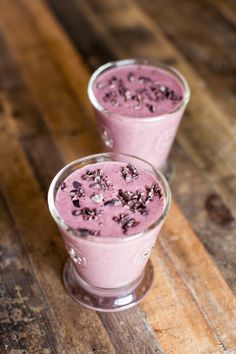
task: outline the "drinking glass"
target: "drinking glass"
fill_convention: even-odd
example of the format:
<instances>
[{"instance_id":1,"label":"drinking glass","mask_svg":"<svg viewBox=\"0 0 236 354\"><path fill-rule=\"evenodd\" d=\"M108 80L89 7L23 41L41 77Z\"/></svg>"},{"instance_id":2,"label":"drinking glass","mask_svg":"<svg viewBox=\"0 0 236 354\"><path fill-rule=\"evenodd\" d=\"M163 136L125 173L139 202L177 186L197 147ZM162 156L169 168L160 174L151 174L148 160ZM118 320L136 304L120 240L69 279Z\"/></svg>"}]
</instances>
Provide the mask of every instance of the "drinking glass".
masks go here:
<instances>
[{"instance_id":1,"label":"drinking glass","mask_svg":"<svg viewBox=\"0 0 236 354\"><path fill-rule=\"evenodd\" d=\"M91 77L88 86L88 93L89 99L94 109L99 131L104 144L104 151L111 152L126 153L138 156L150 162L164 173L167 168L167 160L184 112L190 98L190 90L186 79L175 69L167 65L161 63L155 60L139 59L127 59L107 63L98 68ZM180 104L171 111L161 115L145 117L138 117L126 116L121 113L115 113L104 108L97 99L94 93L94 87L102 76L105 73L112 69L125 67L131 65L143 65L157 68L178 80L183 92L183 97Z\"/></svg>"},{"instance_id":2,"label":"drinking glass","mask_svg":"<svg viewBox=\"0 0 236 354\"><path fill-rule=\"evenodd\" d=\"M129 308L141 301L151 286L153 278L153 268L149 260L151 251L155 244L157 237L170 206L171 194L168 184L164 176L159 172L149 163L139 158L130 155L111 153L103 153L94 155L79 159L68 164L55 176L50 186L48 194L48 201L49 209L53 218L57 224L65 244L69 257L65 264L63 272L63 278L65 286L67 290L74 300L87 307L99 311L117 311ZM114 237L111 236L107 237L86 235L82 234L76 229L67 224L58 212L55 202L56 194L62 183L68 176L76 170L89 165L107 161L131 163L140 169L143 169L153 176L162 190L164 197L164 206L161 215L147 228L140 233L129 236L122 235Z\"/></svg>"}]
</instances>

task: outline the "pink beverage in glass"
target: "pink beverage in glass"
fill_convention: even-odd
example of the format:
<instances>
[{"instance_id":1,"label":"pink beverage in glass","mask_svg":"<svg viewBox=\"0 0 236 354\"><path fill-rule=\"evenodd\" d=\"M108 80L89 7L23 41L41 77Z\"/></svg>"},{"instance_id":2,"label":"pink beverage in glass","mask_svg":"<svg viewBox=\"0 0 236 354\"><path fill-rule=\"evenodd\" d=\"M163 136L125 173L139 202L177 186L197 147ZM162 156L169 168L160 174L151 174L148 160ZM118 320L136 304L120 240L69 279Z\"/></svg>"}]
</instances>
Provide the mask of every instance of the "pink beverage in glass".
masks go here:
<instances>
[{"instance_id":1,"label":"pink beverage in glass","mask_svg":"<svg viewBox=\"0 0 236 354\"><path fill-rule=\"evenodd\" d=\"M64 270L64 281L67 289L74 299L88 307L103 311L115 311L131 307L140 301L151 286L153 271L150 266L146 266L160 229L170 204L170 192L166 179L148 163L140 159L128 155L108 153L95 155L75 161L68 165L57 174L52 183L49 190L49 206L51 213L58 225L70 257L70 261L66 263Z\"/></svg>"},{"instance_id":2,"label":"pink beverage in glass","mask_svg":"<svg viewBox=\"0 0 236 354\"><path fill-rule=\"evenodd\" d=\"M100 133L104 143L106 151L128 153L138 156L150 162L157 168L163 170L183 114L190 97L190 91L187 83L183 76L173 68L157 62L149 60L143 60L129 59L108 63L102 66L95 71L90 80L88 87L88 92L89 98L95 110L97 120Z\"/></svg>"}]
</instances>

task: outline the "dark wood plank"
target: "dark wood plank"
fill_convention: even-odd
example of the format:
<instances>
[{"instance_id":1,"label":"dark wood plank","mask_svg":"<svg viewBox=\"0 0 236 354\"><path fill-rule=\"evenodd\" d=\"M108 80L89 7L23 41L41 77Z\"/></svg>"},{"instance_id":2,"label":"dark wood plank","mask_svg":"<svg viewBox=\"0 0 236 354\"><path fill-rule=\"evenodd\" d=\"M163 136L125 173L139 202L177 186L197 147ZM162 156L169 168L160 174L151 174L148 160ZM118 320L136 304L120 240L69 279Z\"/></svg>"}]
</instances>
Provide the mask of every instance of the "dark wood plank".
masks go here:
<instances>
[{"instance_id":1,"label":"dark wood plank","mask_svg":"<svg viewBox=\"0 0 236 354\"><path fill-rule=\"evenodd\" d=\"M63 162L43 118L42 114L31 97L32 95L21 76L17 64L14 59L12 54L9 49L2 34L0 32L0 50L1 54L0 61L0 92L4 92L7 99L3 97L5 114L8 114L12 132L16 138L20 141L29 160L42 190L43 190L45 194L49 184L56 172L63 166ZM46 155L48 159L44 159Z\"/></svg>"},{"instance_id":2,"label":"dark wood plank","mask_svg":"<svg viewBox=\"0 0 236 354\"><path fill-rule=\"evenodd\" d=\"M0 291L0 353L9 353L17 350L23 352L27 350L32 353L37 351L43 353L49 352L52 353L57 353L57 329L52 320L52 312L48 305L44 295L37 281L37 276L33 273L30 262L13 221L9 212L8 207L2 195L0 197L0 231L1 239L0 256L1 260L0 265L1 282Z\"/></svg>"},{"instance_id":3,"label":"dark wood plank","mask_svg":"<svg viewBox=\"0 0 236 354\"><path fill-rule=\"evenodd\" d=\"M212 183L209 183L208 176L201 174L191 158L177 142L171 154L172 159L175 163L175 168L174 177L172 181L172 191L177 202L181 207L188 220L191 220L191 225L200 237L207 250L215 260L231 289L236 292L235 272L236 266L236 261L234 243L234 236L235 218L230 208L224 202ZM215 196L217 202L212 204L208 203Z\"/></svg>"},{"instance_id":4,"label":"dark wood plank","mask_svg":"<svg viewBox=\"0 0 236 354\"><path fill-rule=\"evenodd\" d=\"M219 0L214 1L210 0L207 1L210 2L212 6L215 6L218 10L221 16L223 16L226 21L230 23L235 29L236 25L236 4L234 0L228 0L223 2Z\"/></svg>"},{"instance_id":5,"label":"dark wood plank","mask_svg":"<svg viewBox=\"0 0 236 354\"><path fill-rule=\"evenodd\" d=\"M164 353L159 343L157 342L155 332L152 327L147 318L145 312L141 308L137 307L124 312L109 314L101 313L100 316L101 320L108 332L115 349L117 353L127 353L134 354L141 353L146 354L153 353L159 354Z\"/></svg>"},{"instance_id":6,"label":"dark wood plank","mask_svg":"<svg viewBox=\"0 0 236 354\"><path fill-rule=\"evenodd\" d=\"M67 31L81 52L85 53L88 47L81 39L82 28L80 26L80 18L86 18L86 25L89 25L87 41L91 43L95 40L98 26L99 28L99 41L93 51L91 46L87 55L96 58L95 62L100 64L104 62L104 57L100 55L103 47L106 53L108 44L113 57L142 56L145 52L145 56L156 57L176 66L184 72L189 80L192 91L192 99L189 108L181 126L177 139L181 148L172 155L177 167L177 171L185 171L184 178L180 174L176 173L173 191L178 197L178 201L188 217L193 223L202 241L206 244L209 251L213 256L232 288L236 292L236 281L234 269L236 256L235 231L229 224L219 225L216 218L212 219L210 210L204 207L214 193L218 195L222 205L228 209L231 216L231 221L234 222L236 211L234 193L236 180L235 169L236 164L234 151L235 147L235 137L232 126L211 97L205 83L189 66L181 55L162 34L156 24L147 16L132 1L115 3L107 0L101 4L94 0L87 3L76 0L68 0L67 5L61 1L48 0ZM192 202L192 188L185 186L192 186L191 178L194 173L198 182L195 186L196 204ZM69 16L71 24L68 28L64 22L65 18L62 10L66 6L67 10L67 23ZM185 150L184 158L177 152ZM202 212L198 213L197 222L195 216L200 207ZM188 159L188 170L185 165L185 159ZM181 195L181 190L185 190L185 194ZM155 7L155 2L150 5ZM164 9L168 12L168 6ZM98 52L97 46L101 48ZM179 17L179 22L183 22Z\"/></svg>"},{"instance_id":7,"label":"dark wood plank","mask_svg":"<svg viewBox=\"0 0 236 354\"><path fill-rule=\"evenodd\" d=\"M89 64L89 67L93 69L97 68L101 64L111 60L115 60L114 54L110 48L110 41L105 39L102 32L97 27L95 32L91 25L91 21L90 17L84 15L82 11L81 12L79 8L75 1L70 0L66 2L64 1L50 0L46 1L50 8L57 17L57 18L63 25L63 27L69 35L75 47L79 49L80 54L84 57L86 64ZM103 46L99 45L102 38L103 40ZM86 35L85 37L83 29L86 29Z\"/></svg>"},{"instance_id":8,"label":"dark wood plank","mask_svg":"<svg viewBox=\"0 0 236 354\"><path fill-rule=\"evenodd\" d=\"M217 104L228 116L231 125L235 125L233 117L236 105L235 102L235 79L236 69L235 56L236 52L235 45L235 41L236 27L224 16L222 10L218 11L213 2L192 0L190 1L184 0L180 2L173 0L159 0L154 2L142 0L136 0L142 7L158 25L168 38L180 51L207 84ZM228 1L220 1L222 8L226 9ZM178 11L183 16L175 16ZM181 20L184 16L185 21Z\"/></svg>"}]
</instances>

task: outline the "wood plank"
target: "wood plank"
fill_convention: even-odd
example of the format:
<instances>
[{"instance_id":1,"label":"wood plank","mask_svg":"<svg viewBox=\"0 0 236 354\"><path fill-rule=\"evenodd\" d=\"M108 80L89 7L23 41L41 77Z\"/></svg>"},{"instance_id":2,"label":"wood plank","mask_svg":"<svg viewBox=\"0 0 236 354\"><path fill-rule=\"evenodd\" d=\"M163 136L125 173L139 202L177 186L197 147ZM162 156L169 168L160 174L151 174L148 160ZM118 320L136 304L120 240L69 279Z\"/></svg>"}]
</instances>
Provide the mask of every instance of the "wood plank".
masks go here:
<instances>
[{"instance_id":1,"label":"wood plank","mask_svg":"<svg viewBox=\"0 0 236 354\"><path fill-rule=\"evenodd\" d=\"M45 193L56 171L58 171L64 164L60 156L54 141L51 136L43 118L42 114L31 97L32 95L21 76L19 72L19 69L1 33L0 34L0 49L1 53L0 62L0 75L1 79L0 84L0 92L4 92L7 99L4 100L5 104L4 109L10 118L9 122L12 133L21 143L33 169L35 175L42 189ZM48 159L44 159L46 155Z\"/></svg>"},{"instance_id":2,"label":"wood plank","mask_svg":"<svg viewBox=\"0 0 236 354\"><path fill-rule=\"evenodd\" d=\"M195 186L196 206L202 211L194 224L196 230L209 251L213 254L220 268L224 273L232 288L236 291L235 263L236 255L236 244L235 231L230 223L218 224L216 219L209 218L210 210L204 207L207 201L215 194L219 196L220 204L225 206L234 222L236 211L234 193L236 187L235 166L235 138L232 134L234 130L211 97L206 85L186 62L183 57L162 34L156 24L135 5L131 1L115 3L107 0L101 4L94 0L87 3L76 0L68 0L66 5L61 1L48 0L65 27L74 42L79 45L78 49L84 53L89 45L85 45L82 39L83 33L79 22L85 17L89 27L85 33L88 33L87 42L92 43L96 40L96 46L92 52L92 46L86 56L92 57L96 63L100 64L104 62L104 57L99 55L104 47L106 53L108 45L112 57L143 56L157 57L168 63L173 64L186 74L192 90L192 99L177 137L181 151L185 151L184 158L178 155L178 150L173 155L178 170L185 173L183 178L176 173L173 192L178 196L178 201L184 210L189 219L194 221L198 209L186 207L186 197L190 206L192 202L192 189L185 186L191 186L191 173L187 171L185 164L186 158L188 162L188 168L197 176L198 182ZM63 12L66 6L67 15L70 19L70 27L65 25ZM185 189L186 193L184 197L177 191ZM99 32L99 38L96 37L97 27ZM217 209L219 216L220 210L220 205ZM221 256L223 248L225 257ZM98 45L101 49L97 50Z\"/></svg>"},{"instance_id":3,"label":"wood plank","mask_svg":"<svg viewBox=\"0 0 236 354\"><path fill-rule=\"evenodd\" d=\"M201 312L187 285L183 281L175 268L175 264L172 263L169 256L159 241L158 246L154 250L151 258L155 269L155 276L153 289L141 305L147 315L150 322L163 348L165 353L220 353L219 346L219 341L211 327L211 326ZM162 239L166 237L166 233L162 232Z\"/></svg>"},{"instance_id":4,"label":"wood plank","mask_svg":"<svg viewBox=\"0 0 236 354\"><path fill-rule=\"evenodd\" d=\"M216 2L190 0L189 2L185 0L180 2L173 0L159 0L155 2L140 0L136 0L142 7L158 25L163 32L185 57L206 83L218 107L228 116L228 120L231 126L236 126L233 117L235 109L235 83L234 78L236 70L235 59L235 29L229 21L216 8ZM227 7L228 1L220 1L222 9ZM181 16L176 16L177 11L181 13L185 20L183 22ZM194 20L194 27L192 25Z\"/></svg>"},{"instance_id":5,"label":"wood plank","mask_svg":"<svg viewBox=\"0 0 236 354\"><path fill-rule=\"evenodd\" d=\"M212 5L210 6L212 6L217 8L221 16L229 23L235 28L236 22L236 4L234 0L228 0L223 2L219 0L214 1L210 0L207 1Z\"/></svg>"},{"instance_id":6,"label":"wood plank","mask_svg":"<svg viewBox=\"0 0 236 354\"><path fill-rule=\"evenodd\" d=\"M8 207L2 195L0 195L0 228L1 242L0 253L1 257L0 272L1 276L0 297L0 309L1 313L0 320L0 350L1 354L13 352L15 350L27 350L32 353L37 351L43 353L56 353L57 343L57 330L53 323L51 309L47 306L47 302L43 293L37 282L37 278L32 271L30 262L23 246L20 241L19 235L9 212Z\"/></svg>"},{"instance_id":7,"label":"wood plank","mask_svg":"<svg viewBox=\"0 0 236 354\"><path fill-rule=\"evenodd\" d=\"M6 102L2 96L1 103L3 110L1 118L0 141L0 156L1 162L0 181L2 190L7 203L10 207L10 212L14 219L15 227L18 233L29 258L30 266L36 277L41 291L44 295L41 299L47 306L47 312L50 317L50 325L54 332L58 343L54 343L55 347L53 352L63 352L80 353L94 352L98 348L105 353L113 353L114 349L110 342L106 332L95 312L89 311L75 304L71 298L66 293L61 280L60 274L65 258L64 246L58 231L54 223L49 216L46 203L27 161L19 145L13 135L11 129L12 126L8 108L11 101ZM90 330L91 326L96 327L98 333ZM16 325L19 325L21 319L19 316L19 324L16 317ZM16 181L20 187L16 189ZM21 348L15 344L16 350ZM27 307L25 311L31 311ZM31 336L27 337L30 341ZM35 342L32 340L31 345Z\"/></svg>"},{"instance_id":8,"label":"wood plank","mask_svg":"<svg viewBox=\"0 0 236 354\"><path fill-rule=\"evenodd\" d=\"M172 207L170 212L164 225L164 231L163 236L158 240L164 249L177 272L184 282L196 303L200 311L206 320L215 336L218 341L218 346L227 351L236 350L236 323L235 319L236 313L236 300L211 259L199 241L176 204L172 202Z\"/></svg>"},{"instance_id":9,"label":"wood plank","mask_svg":"<svg viewBox=\"0 0 236 354\"><path fill-rule=\"evenodd\" d=\"M37 36L37 29L34 22L30 16L28 16L26 8L22 7L21 1L15 1L9 6L2 1L1 6L2 25L7 25L7 39L11 44L14 55L21 68L22 75L31 89L37 104L39 108L47 114L45 121L50 131L57 137L58 145L64 145L64 156L66 155L68 160L72 160L74 155L74 151L71 147L71 140L76 147L76 150L80 152L80 156L97 151L100 145L98 140L93 137L97 136L95 126L90 124L90 119L83 106L82 101L78 101L74 90L65 78L58 63L59 58L61 57L60 52L52 58L46 44L40 36ZM79 94L84 85L78 60L75 55L74 62L68 59L70 54L65 51L63 56L68 63L78 63L77 70L79 70L76 83L76 88ZM55 46L56 40L51 39L51 43ZM41 72L50 73L43 76L42 77ZM70 64L66 66L70 71ZM87 140L87 134L91 136ZM82 89L83 95L86 93Z\"/></svg>"},{"instance_id":10,"label":"wood plank","mask_svg":"<svg viewBox=\"0 0 236 354\"><path fill-rule=\"evenodd\" d=\"M121 335L122 336L118 337L111 335L112 343L116 349L120 346L127 352L133 353L133 350L138 347L143 348L146 346L146 353L155 352L160 353L159 345L154 334L150 328L150 326L143 316L143 318L137 316L137 310L130 311L128 319L124 314L116 318L123 318L123 324L120 329L119 321L109 320L109 315L102 316L104 325L111 334L114 332L120 331ZM25 137L23 141L23 146L31 164L32 164L36 172L36 176L39 180L43 191L45 194L50 181L55 174L56 170L52 168L50 159L44 159L48 154L47 149L50 148L49 143L52 143L51 139L48 135L45 126L43 135L35 136ZM14 71L13 68L14 64L9 52L7 57L11 62L12 75L11 76L12 82L14 82L14 73L16 73L17 80L20 84L18 88L28 96L28 102L25 102L23 107L21 107L21 101L17 100L18 109L19 109L23 112L29 112L29 107L36 109L34 101L32 99L32 94L25 86L24 82L17 72L17 66ZM137 327L143 329L143 335L136 338L136 339L131 348L127 340L127 335L133 335L133 329L135 332ZM58 156L58 150L54 148L53 152L55 160L60 164L61 162L60 156ZM72 139L71 144L74 149L74 158L78 157L78 152L76 149L76 144L74 144ZM64 146L60 144L60 149L67 160L68 160L68 156L63 152ZM98 352L103 350L101 346L95 346L95 347ZM38 118L43 119L43 113L39 111ZM88 329L90 325L91 317L90 317L86 326ZM41 173L39 171L40 165L45 171ZM15 131L18 131L17 126L17 122L14 123L16 127ZM42 70L41 75L48 73ZM144 328L149 328L149 330L145 332ZM4 72L4 66L0 71ZM57 142L57 135L54 140ZM9 123L12 128L13 124ZM47 116L46 111L44 116ZM10 121L13 120L11 116ZM89 133L87 138L89 140ZM20 139L20 140L22 144L22 139ZM79 337L78 340L82 338Z\"/></svg>"},{"instance_id":11,"label":"wood plank","mask_svg":"<svg viewBox=\"0 0 236 354\"><path fill-rule=\"evenodd\" d=\"M108 315L102 312L100 315L101 320L108 332L117 354L118 353L126 353L135 354L140 353L147 354L152 353L159 354L166 353L166 351L163 351L158 341L157 342L154 330L151 326L147 319L145 314L140 307L136 307L126 311L118 313L111 313Z\"/></svg>"},{"instance_id":12,"label":"wood plank","mask_svg":"<svg viewBox=\"0 0 236 354\"><path fill-rule=\"evenodd\" d=\"M229 286L236 293L235 269L236 269L235 241L234 232L235 219L230 208L225 204L220 195L214 188L214 187L203 174L200 174L198 169L193 163L191 158L177 142L172 152L172 159L175 163L175 171L171 186L174 197L187 219L191 221L191 225L198 235L209 253L213 257ZM215 200L218 202L209 204L210 200Z\"/></svg>"},{"instance_id":13,"label":"wood plank","mask_svg":"<svg viewBox=\"0 0 236 354\"><path fill-rule=\"evenodd\" d=\"M48 0L50 1L45 1L60 22L68 34L70 39L74 43L75 47L79 49L79 53L83 56L85 64L89 64L89 67L94 70L100 65L108 61L116 59L110 47L110 43L109 39L104 38L104 32L100 26L96 26L96 33L91 26L91 18L89 18L93 15L89 12L89 16L84 16L78 9L78 5L73 1L66 1ZM101 38L103 42L102 47L100 44ZM84 29L86 29L86 36L84 36Z\"/></svg>"}]
</instances>

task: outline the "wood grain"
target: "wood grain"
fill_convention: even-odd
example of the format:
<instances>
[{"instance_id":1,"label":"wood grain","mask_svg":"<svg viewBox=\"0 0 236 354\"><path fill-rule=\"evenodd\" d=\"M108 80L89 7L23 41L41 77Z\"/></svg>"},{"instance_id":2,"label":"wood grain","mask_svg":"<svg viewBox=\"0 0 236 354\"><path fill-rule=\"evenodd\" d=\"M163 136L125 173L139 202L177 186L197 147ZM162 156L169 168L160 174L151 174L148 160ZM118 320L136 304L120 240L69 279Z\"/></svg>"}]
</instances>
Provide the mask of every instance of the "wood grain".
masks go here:
<instances>
[{"instance_id":1,"label":"wood grain","mask_svg":"<svg viewBox=\"0 0 236 354\"><path fill-rule=\"evenodd\" d=\"M206 83L217 105L220 109L226 113L225 118L228 118L231 125L235 125L233 116L235 108L235 89L234 91L235 84L234 79L236 70L235 61L235 49L234 45L235 41L235 29L227 18L223 15L225 12L217 10L217 1L212 3L208 1L201 2L195 0L187 1L184 0L179 3L173 0L150 2L146 2L142 0L137 1L158 25L171 42L179 49L186 59L197 71ZM218 1L224 9L229 8L229 1ZM180 11L185 20L184 22L180 16L176 16L176 11ZM198 17L197 23L192 27L192 23Z\"/></svg>"},{"instance_id":2,"label":"wood grain","mask_svg":"<svg viewBox=\"0 0 236 354\"><path fill-rule=\"evenodd\" d=\"M32 172L30 167L19 144L13 136L11 130L10 116L8 114L8 110L5 108L1 119L0 142L0 153L1 167L0 181L5 199L10 208L10 213L14 219L15 227L19 234L20 238L29 258L31 268L37 279L36 285L38 284L44 296L43 298L47 313L51 321L51 326L54 332L58 342L55 346L55 351L64 352L86 353L96 348L106 353L114 353L113 348L106 333L95 312L87 310L79 306L74 306L74 302L67 294L64 289L61 279L60 274L65 258L65 253L61 238L57 229L50 217L48 212L46 203ZM89 331L91 326L95 326L98 332ZM31 328L29 327L27 333L23 331L22 335L30 335ZM3 107L8 106L11 102L6 103L2 101ZM18 349L24 349L19 344ZM16 188L16 180L19 187L21 188ZM10 165L9 160L13 162Z\"/></svg>"},{"instance_id":3,"label":"wood grain","mask_svg":"<svg viewBox=\"0 0 236 354\"><path fill-rule=\"evenodd\" d=\"M62 285L60 274L65 257L65 251L57 230L48 212L44 196L51 178L63 163L100 149L91 108L85 94L89 73L69 37L64 33L43 1L16 0L11 2L1 0L0 5L0 16L2 32L0 36L0 51L4 53L0 60L0 99L0 156L1 214L0 231L6 232L3 242L4 252L4 269L13 279L7 290L1 287L1 293L13 309L9 315L7 303L4 308L6 316L3 320L7 334L3 338L3 350L11 349L31 352L88 353L231 353L236 352L236 304L233 295L193 230L174 201L161 236L152 256L155 272L154 287L140 307L117 314L97 314L74 303L66 293ZM218 172L221 160L234 145L234 131L230 128L229 121L215 105L203 82L184 58L151 20L134 1L114 3L110 0L83 2L76 0L68 0L68 4L49 1L70 27L70 31L76 31L75 20L78 15L86 29L88 43L83 39L84 32L75 36L84 60L88 54L90 68L105 60L109 54L112 58L134 55L160 56L164 61L175 63L188 77L193 88L194 98L172 154L176 164L176 178L173 185L179 203L220 265L225 254L231 267L226 279L232 279L234 249L229 256L220 249L221 239L227 229L226 246L233 245L235 211L232 201L232 183L225 186ZM224 179L235 172L234 156L230 156L223 164L225 170ZM216 131L211 131L211 124L199 118L199 114L209 115ZM28 325L28 319L32 320L33 335ZM12 239L17 243L14 247L9 246ZM15 264L19 279L13 274ZM213 143L214 139L220 139L216 147ZM25 284L30 284L29 289L22 290ZM233 141L226 145L229 136ZM23 313L22 300L26 308ZM218 153L219 147L226 148Z\"/></svg>"},{"instance_id":4,"label":"wood grain","mask_svg":"<svg viewBox=\"0 0 236 354\"><path fill-rule=\"evenodd\" d=\"M2 195L0 196L0 220L1 248L0 252L1 256L1 262L0 271L1 275L0 298L0 306L1 312L0 325L0 353L9 353L19 349L31 352L41 351L41 353L49 352L54 353L57 346L57 338L51 315L51 310L45 305L45 297L37 282L37 277L32 271L30 261L24 248L20 240L20 237L8 209L8 207Z\"/></svg>"},{"instance_id":5,"label":"wood grain","mask_svg":"<svg viewBox=\"0 0 236 354\"><path fill-rule=\"evenodd\" d=\"M229 23L235 28L236 22L236 5L234 0L228 0L225 2L223 2L219 0L214 1L210 0L208 0L211 5L216 7L217 8L220 15Z\"/></svg>"}]
</instances>

